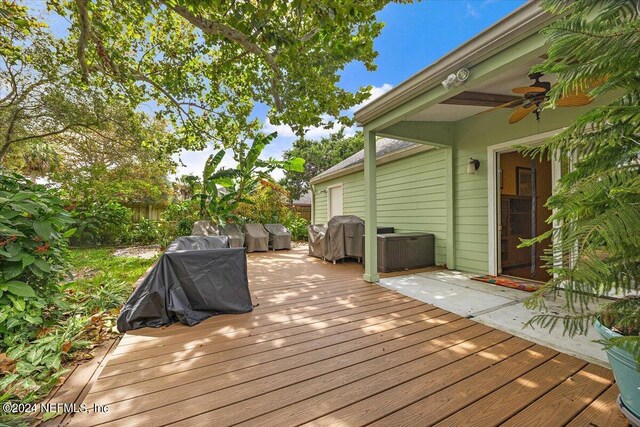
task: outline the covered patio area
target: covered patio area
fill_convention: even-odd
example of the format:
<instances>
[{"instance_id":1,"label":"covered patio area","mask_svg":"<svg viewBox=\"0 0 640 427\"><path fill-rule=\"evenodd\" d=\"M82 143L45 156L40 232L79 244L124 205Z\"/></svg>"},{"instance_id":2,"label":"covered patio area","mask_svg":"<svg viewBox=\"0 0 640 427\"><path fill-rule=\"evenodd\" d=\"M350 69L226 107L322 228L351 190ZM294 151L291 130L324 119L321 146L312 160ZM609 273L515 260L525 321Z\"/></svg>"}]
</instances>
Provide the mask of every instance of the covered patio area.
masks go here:
<instances>
[{"instance_id":1,"label":"covered patio area","mask_svg":"<svg viewBox=\"0 0 640 427\"><path fill-rule=\"evenodd\" d=\"M125 334L83 402L90 408L95 404L109 407L107 411L76 414L69 423L76 426L207 425L366 425L539 425L606 426L627 425L615 406L617 390L609 370L499 330L363 280L360 263L331 264L307 256L306 246L289 251L249 254L250 285L254 304L259 304L251 314L216 316L190 328L178 324L162 329L143 329Z\"/></svg>"}]
</instances>

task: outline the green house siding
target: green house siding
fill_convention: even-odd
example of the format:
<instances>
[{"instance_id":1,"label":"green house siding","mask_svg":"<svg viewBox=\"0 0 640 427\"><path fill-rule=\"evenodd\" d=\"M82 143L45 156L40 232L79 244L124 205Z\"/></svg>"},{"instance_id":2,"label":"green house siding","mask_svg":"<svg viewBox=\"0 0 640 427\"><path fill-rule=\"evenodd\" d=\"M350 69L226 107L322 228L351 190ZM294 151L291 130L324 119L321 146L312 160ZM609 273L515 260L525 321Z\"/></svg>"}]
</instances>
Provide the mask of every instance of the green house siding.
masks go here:
<instances>
[{"instance_id":1,"label":"green house siding","mask_svg":"<svg viewBox=\"0 0 640 427\"><path fill-rule=\"evenodd\" d=\"M446 152L442 150L431 150L378 166L377 171L377 191L378 225L394 226L398 232L428 232L435 234L436 254L436 264L446 264L446 196L445 178ZM340 183L343 187L343 213L347 215L351 214L364 217L364 172L359 171L315 185L314 223L325 223L328 219L327 188Z\"/></svg>"}]
</instances>

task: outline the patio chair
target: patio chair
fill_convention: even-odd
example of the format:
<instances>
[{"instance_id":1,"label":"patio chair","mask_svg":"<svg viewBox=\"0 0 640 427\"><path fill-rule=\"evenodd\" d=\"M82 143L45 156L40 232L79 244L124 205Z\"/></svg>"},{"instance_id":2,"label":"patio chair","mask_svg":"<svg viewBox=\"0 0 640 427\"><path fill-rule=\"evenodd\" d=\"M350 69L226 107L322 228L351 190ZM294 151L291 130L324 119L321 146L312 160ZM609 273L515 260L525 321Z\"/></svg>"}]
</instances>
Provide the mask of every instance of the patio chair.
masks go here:
<instances>
[{"instance_id":1,"label":"patio chair","mask_svg":"<svg viewBox=\"0 0 640 427\"><path fill-rule=\"evenodd\" d=\"M264 226L269 234L269 247L274 250L287 249L291 249L291 234L288 229L281 224L265 224Z\"/></svg>"},{"instance_id":2,"label":"patio chair","mask_svg":"<svg viewBox=\"0 0 640 427\"><path fill-rule=\"evenodd\" d=\"M327 229L327 224L309 224L308 227L308 237L309 255L319 258L323 258L325 237Z\"/></svg>"},{"instance_id":3,"label":"patio chair","mask_svg":"<svg viewBox=\"0 0 640 427\"><path fill-rule=\"evenodd\" d=\"M196 221L193 225L191 235L196 236L217 236L220 234L217 225L211 222L212 221L203 220L201 221Z\"/></svg>"},{"instance_id":4,"label":"patio chair","mask_svg":"<svg viewBox=\"0 0 640 427\"><path fill-rule=\"evenodd\" d=\"M268 251L269 245L269 234L265 229L262 224L252 223L243 225L243 229L245 236L245 243L247 252L264 251Z\"/></svg>"},{"instance_id":5,"label":"patio chair","mask_svg":"<svg viewBox=\"0 0 640 427\"><path fill-rule=\"evenodd\" d=\"M240 228L238 224L227 224L220 227L220 234L229 237L229 246L232 248L239 248L244 247L245 243L245 237L243 232Z\"/></svg>"}]
</instances>

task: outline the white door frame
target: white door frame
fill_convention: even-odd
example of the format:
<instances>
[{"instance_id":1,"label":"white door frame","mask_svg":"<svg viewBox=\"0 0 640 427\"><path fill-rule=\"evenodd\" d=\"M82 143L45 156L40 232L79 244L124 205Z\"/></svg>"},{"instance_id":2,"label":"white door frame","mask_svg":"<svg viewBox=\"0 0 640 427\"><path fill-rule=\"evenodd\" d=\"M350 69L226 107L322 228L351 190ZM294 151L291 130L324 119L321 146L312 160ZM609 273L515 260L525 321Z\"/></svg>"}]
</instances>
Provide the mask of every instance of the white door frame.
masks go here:
<instances>
[{"instance_id":1,"label":"white door frame","mask_svg":"<svg viewBox=\"0 0 640 427\"><path fill-rule=\"evenodd\" d=\"M332 185L327 187L326 189L327 193L327 221L332 218L331 217L331 192L330 190L334 188L340 187L342 191L341 192L343 200L342 199L343 212L344 214L344 192L343 183L341 182L342 183Z\"/></svg>"},{"instance_id":2,"label":"white door frame","mask_svg":"<svg viewBox=\"0 0 640 427\"><path fill-rule=\"evenodd\" d=\"M497 215L499 211L497 204L499 198L497 185L498 181L498 174L496 157L498 153L514 151L514 146L521 145L538 145L544 142L548 138L557 134L563 130L563 128L525 137L493 145L487 147L488 204L488 271L490 275L498 275L498 223L499 219ZM555 187L555 183L560 177L561 172L559 159L554 157L551 162L552 178L552 187Z\"/></svg>"}]
</instances>

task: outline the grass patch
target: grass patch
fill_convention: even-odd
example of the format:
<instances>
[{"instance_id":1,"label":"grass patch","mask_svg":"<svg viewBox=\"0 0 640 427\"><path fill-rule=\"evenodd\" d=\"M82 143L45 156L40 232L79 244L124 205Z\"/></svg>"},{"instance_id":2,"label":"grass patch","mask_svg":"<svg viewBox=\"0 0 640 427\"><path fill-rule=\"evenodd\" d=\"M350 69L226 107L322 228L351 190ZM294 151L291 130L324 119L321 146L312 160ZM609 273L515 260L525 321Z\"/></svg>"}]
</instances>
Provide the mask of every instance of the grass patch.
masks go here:
<instances>
[{"instance_id":1,"label":"grass patch","mask_svg":"<svg viewBox=\"0 0 640 427\"><path fill-rule=\"evenodd\" d=\"M43 308L41 321L22 331L26 337L9 346L3 354L0 350L0 402L36 402L42 400L56 385L60 384L68 366L76 361L92 359L95 346L117 333L116 320L122 306L133 290L133 284L149 267L156 259L143 259L131 257L117 257L112 254L113 248L71 249L69 258L74 272L74 280L57 286L55 292L45 297L29 299L29 304L39 304ZM0 410L0 424L25 425L35 422L34 418L4 414ZM22 310L29 311L29 305Z\"/></svg>"},{"instance_id":2,"label":"grass patch","mask_svg":"<svg viewBox=\"0 0 640 427\"><path fill-rule=\"evenodd\" d=\"M145 259L129 257L117 257L113 255L113 249L109 248L97 248L93 249L71 249L70 261L76 271L82 275L76 281L80 283L85 281L82 276L85 272L88 276L95 272L95 277L107 279L119 280L133 285L137 280L149 267L156 259Z\"/></svg>"}]
</instances>

